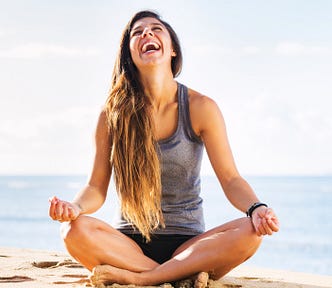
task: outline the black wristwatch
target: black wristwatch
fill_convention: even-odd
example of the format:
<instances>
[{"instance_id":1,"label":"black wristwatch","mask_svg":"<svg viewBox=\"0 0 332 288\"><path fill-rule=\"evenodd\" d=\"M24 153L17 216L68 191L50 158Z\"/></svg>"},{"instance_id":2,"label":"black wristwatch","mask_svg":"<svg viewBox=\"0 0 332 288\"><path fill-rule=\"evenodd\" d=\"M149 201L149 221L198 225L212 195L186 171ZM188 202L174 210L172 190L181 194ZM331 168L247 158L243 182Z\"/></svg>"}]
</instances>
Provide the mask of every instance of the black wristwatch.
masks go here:
<instances>
[{"instance_id":1,"label":"black wristwatch","mask_svg":"<svg viewBox=\"0 0 332 288\"><path fill-rule=\"evenodd\" d=\"M247 211L246 212L247 217L252 217L252 214L255 209L262 206L268 207L268 205L264 203L258 202L255 203L249 207Z\"/></svg>"}]
</instances>

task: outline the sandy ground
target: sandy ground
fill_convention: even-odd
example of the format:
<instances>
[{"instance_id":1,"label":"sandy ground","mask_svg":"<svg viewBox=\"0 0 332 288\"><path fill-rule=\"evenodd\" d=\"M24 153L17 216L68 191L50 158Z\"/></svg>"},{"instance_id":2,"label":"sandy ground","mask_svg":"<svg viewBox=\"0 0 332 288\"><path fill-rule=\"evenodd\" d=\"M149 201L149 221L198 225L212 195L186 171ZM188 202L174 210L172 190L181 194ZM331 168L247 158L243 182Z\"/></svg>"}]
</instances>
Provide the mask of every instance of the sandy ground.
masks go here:
<instances>
[{"instance_id":1,"label":"sandy ground","mask_svg":"<svg viewBox=\"0 0 332 288\"><path fill-rule=\"evenodd\" d=\"M57 252L10 248L0 248L0 287L16 288L25 287L36 287L40 288L49 287L57 287L61 288L74 287L91 287L87 278L90 272L77 263L66 254ZM232 288L240 287L277 288L288 287L292 288L327 287L332 287L332 276L326 276L275 270L251 267L243 265L237 268L218 281L209 280L208 287L215 288L221 288L225 287ZM136 286L131 285L125 286L114 284L107 287L118 288L132 288ZM170 284L164 284L157 287L170 288L174 287ZM175 288L190 288L187 282L187 286L181 285Z\"/></svg>"}]
</instances>

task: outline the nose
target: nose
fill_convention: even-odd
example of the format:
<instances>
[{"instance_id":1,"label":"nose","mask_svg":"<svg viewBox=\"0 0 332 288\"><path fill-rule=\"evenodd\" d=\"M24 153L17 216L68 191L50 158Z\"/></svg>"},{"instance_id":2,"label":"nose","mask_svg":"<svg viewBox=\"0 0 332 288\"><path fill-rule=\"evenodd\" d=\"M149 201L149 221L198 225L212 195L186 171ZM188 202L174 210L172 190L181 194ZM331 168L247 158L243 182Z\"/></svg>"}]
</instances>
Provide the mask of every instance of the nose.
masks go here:
<instances>
[{"instance_id":1,"label":"nose","mask_svg":"<svg viewBox=\"0 0 332 288\"><path fill-rule=\"evenodd\" d=\"M142 34L142 38L143 38L149 35L150 36L154 36L154 34L152 30L150 29L152 28L146 27L145 27Z\"/></svg>"}]
</instances>

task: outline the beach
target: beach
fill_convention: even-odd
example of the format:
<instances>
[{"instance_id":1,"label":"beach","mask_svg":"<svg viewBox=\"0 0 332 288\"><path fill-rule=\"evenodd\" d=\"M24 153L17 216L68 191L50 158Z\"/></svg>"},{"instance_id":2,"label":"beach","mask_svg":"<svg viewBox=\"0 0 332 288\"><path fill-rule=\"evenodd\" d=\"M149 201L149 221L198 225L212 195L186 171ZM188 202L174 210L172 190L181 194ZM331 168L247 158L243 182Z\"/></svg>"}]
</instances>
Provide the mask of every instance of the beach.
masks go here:
<instances>
[{"instance_id":1,"label":"beach","mask_svg":"<svg viewBox=\"0 0 332 288\"><path fill-rule=\"evenodd\" d=\"M249 181L262 199L276 210L281 222L280 232L270 237L265 237L261 247L253 257L246 262L250 267L263 267L271 269L292 271L332 276L332 224L330 220L332 216L332 177L250 177ZM84 184L87 176L0 176L0 247L10 247L65 252L59 233L60 224L50 219L48 215L48 198L57 195L60 199L70 200ZM219 184L214 177L203 176L202 181L202 194L206 226L209 229L243 215L229 204L220 190ZM105 205L94 216L112 224L113 215L117 210L117 205L116 193L111 185Z\"/></svg>"},{"instance_id":2,"label":"beach","mask_svg":"<svg viewBox=\"0 0 332 288\"><path fill-rule=\"evenodd\" d=\"M249 177L248 180L262 199L277 211L281 225L280 231L271 237L265 237L261 247L253 257L247 261L247 265L251 266L332 276L332 224L330 220L332 216L332 177L266 177ZM84 184L87 176L71 176L0 176L0 247L27 248L41 250L66 252L59 234L60 224L48 217L49 198L55 195L64 200L71 200ZM210 229L228 221L245 216L232 207L223 194L215 177L202 176L202 194L206 229ZM103 220L112 225L114 216L118 208L115 188L111 185L107 199L101 209L93 216Z\"/></svg>"},{"instance_id":3,"label":"beach","mask_svg":"<svg viewBox=\"0 0 332 288\"><path fill-rule=\"evenodd\" d=\"M62 288L77 287L92 287L88 280L89 272L74 260L67 254L63 252L17 248L8 248L0 247L0 287L12 288L27 287L37 288L56 287ZM309 288L332 287L332 276L328 276L270 269L248 266L244 264L235 269L218 281L209 280L208 287L214 288L233 287L237 287L278 288L282 287L289 288ZM133 287L133 285L125 286L114 284L108 287L120 288ZM164 284L157 287L171 288L172 284Z\"/></svg>"},{"instance_id":4,"label":"beach","mask_svg":"<svg viewBox=\"0 0 332 288\"><path fill-rule=\"evenodd\" d=\"M209 283L209 287L279 287L332 287L332 224L331 220L332 190L332 177L250 177L249 181L264 200L277 211L281 222L281 231L270 237L265 237L261 247L253 257L219 281ZM85 182L86 176L1 176L0 183L0 288L23 287L85 287L88 283L87 278L90 273L67 255L59 234L59 223L50 219L48 215L48 198L57 195L63 199L72 199ZM208 229L243 215L228 203L220 190L218 182L213 177L202 177L202 197L204 201L206 228ZM112 224L112 214L117 210L114 190L111 186L106 203L95 216Z\"/></svg>"}]
</instances>

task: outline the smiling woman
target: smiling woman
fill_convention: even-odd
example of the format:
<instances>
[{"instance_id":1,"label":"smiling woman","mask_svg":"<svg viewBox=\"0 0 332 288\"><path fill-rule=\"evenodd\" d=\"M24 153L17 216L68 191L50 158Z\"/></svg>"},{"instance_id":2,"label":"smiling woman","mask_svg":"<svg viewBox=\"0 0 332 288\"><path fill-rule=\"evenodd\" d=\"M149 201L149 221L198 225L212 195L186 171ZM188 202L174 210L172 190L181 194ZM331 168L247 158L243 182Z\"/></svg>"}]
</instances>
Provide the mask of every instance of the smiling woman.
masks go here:
<instances>
[{"instance_id":1,"label":"smiling woman","mask_svg":"<svg viewBox=\"0 0 332 288\"><path fill-rule=\"evenodd\" d=\"M139 60L150 62L154 59L158 59L160 64L163 59L166 61L166 65L169 65L170 60L174 78L181 72L182 60L182 55L179 41L177 35L170 25L165 22L156 21L152 14L147 13L144 21L141 19L136 21L130 31L130 51L132 59L137 67L139 64Z\"/></svg>"},{"instance_id":2,"label":"smiling woman","mask_svg":"<svg viewBox=\"0 0 332 288\"><path fill-rule=\"evenodd\" d=\"M159 62L163 59L167 60L165 64L169 65L168 61L177 55L172 46L172 45L169 33L165 26L158 22L153 18L148 17L143 20L137 21L133 27L131 34L130 47L131 54L136 65L139 63L138 59L141 58L144 62L151 61L158 58ZM137 56L136 51L139 52ZM160 57L162 55L165 57Z\"/></svg>"},{"instance_id":3,"label":"smiling woman","mask_svg":"<svg viewBox=\"0 0 332 288\"><path fill-rule=\"evenodd\" d=\"M63 223L62 236L69 253L92 272L91 280L94 284L109 283L151 285L178 280L187 277L195 277L195 288L206 287L208 277L218 279L253 255L259 246L263 235L270 235L279 230L278 220L272 209L261 203L250 186L238 173L228 141L222 114L214 101L176 81L182 66L182 55L179 41L173 29L154 12L143 11L134 15L126 27L122 36L119 53L114 67L111 90L96 129L96 149L94 165L88 184L71 202L61 200L56 197L50 200L50 217ZM226 196L235 207L248 215L205 231L202 206L200 172L202 156L205 147L212 166ZM99 209L105 200L112 171L120 202L121 210L116 224L112 226L95 218L84 216Z\"/></svg>"}]
</instances>

